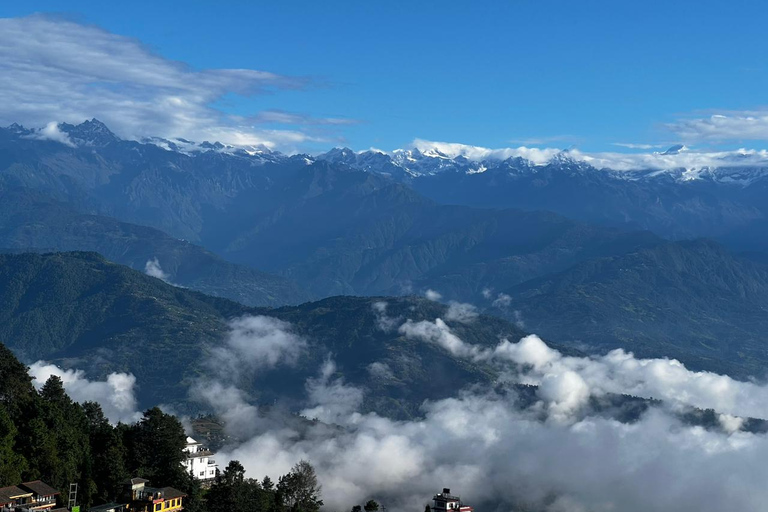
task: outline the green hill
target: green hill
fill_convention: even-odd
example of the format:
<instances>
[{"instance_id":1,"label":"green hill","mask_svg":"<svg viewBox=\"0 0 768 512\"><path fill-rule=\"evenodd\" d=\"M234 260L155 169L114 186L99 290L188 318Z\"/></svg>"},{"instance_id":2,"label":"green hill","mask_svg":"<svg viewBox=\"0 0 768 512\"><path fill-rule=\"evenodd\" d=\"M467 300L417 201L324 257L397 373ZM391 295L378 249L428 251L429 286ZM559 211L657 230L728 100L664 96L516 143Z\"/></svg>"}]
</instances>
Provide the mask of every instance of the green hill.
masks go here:
<instances>
[{"instance_id":1,"label":"green hill","mask_svg":"<svg viewBox=\"0 0 768 512\"><path fill-rule=\"evenodd\" d=\"M298 400L304 395L306 378L315 376L329 354L336 360L338 374L366 389L366 408L403 418L413 414L424 399L451 396L457 389L474 382L487 381L493 377L491 370L454 358L437 346L405 338L395 330L382 330L373 303L386 299L389 316L429 321L445 315L447 306L415 297L387 298L336 297L299 306L260 310L174 286L109 261L94 253L0 254L0 339L27 362L43 359L86 370L94 378L116 371L130 372L137 376L142 405L185 402L189 383L211 372L209 350L221 344L228 331L227 320L244 315L268 315L291 323L291 330L307 340L307 347L295 365L258 373L243 386L261 403L271 403L274 399ZM498 343L499 334L519 338L525 333L501 319L481 318L470 324L448 322L458 335L468 341L489 346ZM391 372L385 376L372 374L368 367L375 362L386 364Z\"/></svg>"},{"instance_id":2,"label":"green hill","mask_svg":"<svg viewBox=\"0 0 768 512\"><path fill-rule=\"evenodd\" d=\"M149 260L156 260L173 283L212 295L224 297L253 306L275 306L300 303L312 299L311 295L289 280L248 267L231 263L197 245L173 237L153 228L122 222L100 215L78 213L71 205L51 199L38 192L29 189L0 186L0 247L7 251L95 251L114 261L142 271Z\"/></svg>"},{"instance_id":3,"label":"green hill","mask_svg":"<svg viewBox=\"0 0 768 512\"><path fill-rule=\"evenodd\" d=\"M679 358L694 367L724 372L737 376L763 376L768 362L768 266L732 255L714 242L700 240L688 242L669 242L622 256L599 258L578 264L565 271L528 282L506 291L513 298L509 311L519 311L528 329L561 343L577 342L601 349L622 347L643 356L667 356Z\"/></svg>"}]
</instances>

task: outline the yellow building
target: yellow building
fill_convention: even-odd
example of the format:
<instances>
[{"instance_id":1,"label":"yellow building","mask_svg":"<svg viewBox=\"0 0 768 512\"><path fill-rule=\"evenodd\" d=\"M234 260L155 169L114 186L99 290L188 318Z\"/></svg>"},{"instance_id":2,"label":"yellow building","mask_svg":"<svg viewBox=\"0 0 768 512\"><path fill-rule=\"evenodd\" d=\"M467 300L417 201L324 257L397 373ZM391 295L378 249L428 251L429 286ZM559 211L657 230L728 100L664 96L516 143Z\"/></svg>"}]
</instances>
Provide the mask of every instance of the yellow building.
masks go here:
<instances>
[{"instance_id":1,"label":"yellow building","mask_svg":"<svg viewBox=\"0 0 768 512\"><path fill-rule=\"evenodd\" d=\"M138 478L134 478L126 481L126 494L129 499L126 509L129 512L177 512L183 510L183 499L187 496L183 492L171 487L156 488L147 486L148 480Z\"/></svg>"}]
</instances>

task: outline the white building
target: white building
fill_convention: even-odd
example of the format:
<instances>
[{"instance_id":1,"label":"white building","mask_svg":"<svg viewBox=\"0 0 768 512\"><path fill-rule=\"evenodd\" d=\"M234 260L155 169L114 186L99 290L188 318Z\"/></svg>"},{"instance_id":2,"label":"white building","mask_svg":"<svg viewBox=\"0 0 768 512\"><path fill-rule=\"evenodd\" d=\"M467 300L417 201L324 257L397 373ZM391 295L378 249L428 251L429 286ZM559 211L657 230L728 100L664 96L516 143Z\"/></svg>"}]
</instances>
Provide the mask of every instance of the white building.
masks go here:
<instances>
[{"instance_id":1,"label":"white building","mask_svg":"<svg viewBox=\"0 0 768 512\"><path fill-rule=\"evenodd\" d=\"M204 481L211 480L216 476L218 466L213 458L211 458L214 454L205 448L199 442L188 436L186 439L187 444L185 450L187 457L183 463L187 472L191 472L194 478Z\"/></svg>"},{"instance_id":2,"label":"white building","mask_svg":"<svg viewBox=\"0 0 768 512\"><path fill-rule=\"evenodd\" d=\"M449 488L444 488L442 493L436 494L433 499L435 505L431 508L432 512L473 512L473 507L464 505L461 501L460 497L452 495Z\"/></svg>"}]
</instances>

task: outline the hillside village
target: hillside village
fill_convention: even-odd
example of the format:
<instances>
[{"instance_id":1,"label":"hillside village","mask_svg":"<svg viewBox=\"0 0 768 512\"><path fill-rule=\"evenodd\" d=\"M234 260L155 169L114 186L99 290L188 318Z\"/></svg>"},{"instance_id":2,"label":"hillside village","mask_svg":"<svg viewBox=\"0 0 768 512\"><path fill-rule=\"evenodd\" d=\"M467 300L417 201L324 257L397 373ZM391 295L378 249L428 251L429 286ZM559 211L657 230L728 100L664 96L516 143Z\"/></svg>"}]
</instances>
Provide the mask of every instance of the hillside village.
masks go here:
<instances>
[{"instance_id":1,"label":"hillside village","mask_svg":"<svg viewBox=\"0 0 768 512\"><path fill-rule=\"evenodd\" d=\"M225 468L220 468L212 451L187 434L177 418L156 408L148 409L137 423L111 425L96 402L75 403L67 394L59 377L51 376L38 391L33 385L28 370L4 345L0 344L0 487L0 512L236 512L319 512L323 505L317 473L308 461L298 461L289 472L273 482L268 476L260 480L248 478L241 463L232 459ZM474 512L446 489L434 496L431 512ZM353 512L378 512L381 506L370 498L363 506L349 504Z\"/></svg>"},{"instance_id":2,"label":"hillside village","mask_svg":"<svg viewBox=\"0 0 768 512\"><path fill-rule=\"evenodd\" d=\"M151 487L147 479L135 477L124 481L122 491L117 502L112 502L83 509L77 504L76 485L73 483L72 491L68 496L68 506L61 506L65 500L57 490L42 481L23 482L17 485L0 488L0 512L86 512L159 512L179 512L184 510L185 493L172 487ZM445 488L433 497L433 506L426 505L425 512L474 512L473 507L464 505L459 496L452 495L450 489ZM367 512L377 512L379 505L371 499L363 509ZM196 447L200 444L188 437L188 444ZM364 507L354 506L352 512L360 512ZM216 468L213 479L220 475Z\"/></svg>"}]
</instances>

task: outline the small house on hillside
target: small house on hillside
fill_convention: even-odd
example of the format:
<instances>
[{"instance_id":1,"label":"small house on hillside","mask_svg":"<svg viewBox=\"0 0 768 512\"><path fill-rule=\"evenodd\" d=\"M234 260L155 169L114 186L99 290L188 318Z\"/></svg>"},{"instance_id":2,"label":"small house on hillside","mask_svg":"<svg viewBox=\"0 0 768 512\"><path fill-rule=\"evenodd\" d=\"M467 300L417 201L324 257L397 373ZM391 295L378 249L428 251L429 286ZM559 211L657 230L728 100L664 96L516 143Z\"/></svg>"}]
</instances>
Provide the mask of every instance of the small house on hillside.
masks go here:
<instances>
[{"instance_id":1,"label":"small house on hillside","mask_svg":"<svg viewBox=\"0 0 768 512\"><path fill-rule=\"evenodd\" d=\"M49 512L56 507L56 498L60 493L49 485L39 480L25 482L18 485L0 488L0 509L9 511L12 510L21 510L31 512Z\"/></svg>"},{"instance_id":2,"label":"small house on hillside","mask_svg":"<svg viewBox=\"0 0 768 512\"><path fill-rule=\"evenodd\" d=\"M195 479L203 481L210 481L214 479L218 470L218 466L213 458L214 453L204 447L193 438L187 436L187 444L185 449L186 455L186 459L183 463L186 470L192 474Z\"/></svg>"},{"instance_id":3,"label":"small house on hillside","mask_svg":"<svg viewBox=\"0 0 768 512\"><path fill-rule=\"evenodd\" d=\"M32 503L33 492L21 488L17 486L9 486L7 487L0 488L0 508L9 509L28 506Z\"/></svg>"},{"instance_id":4,"label":"small house on hillside","mask_svg":"<svg viewBox=\"0 0 768 512\"><path fill-rule=\"evenodd\" d=\"M465 506L462 502L460 497L452 495L450 489L444 487L442 493L436 494L433 499L434 504L432 507L432 512L473 512L473 507L469 506Z\"/></svg>"},{"instance_id":5,"label":"small house on hillside","mask_svg":"<svg viewBox=\"0 0 768 512\"><path fill-rule=\"evenodd\" d=\"M179 512L183 510L183 499L187 494L172 487L166 487L158 488L147 486L148 480L140 478L133 478L125 481L125 491L124 496L128 502L126 509L130 512ZM111 504L102 512L118 512L124 510L122 504Z\"/></svg>"},{"instance_id":6,"label":"small house on hillside","mask_svg":"<svg viewBox=\"0 0 768 512\"><path fill-rule=\"evenodd\" d=\"M32 493L30 511L48 511L56 507L56 498L60 493L49 485L39 480L22 483L19 487Z\"/></svg>"}]
</instances>

